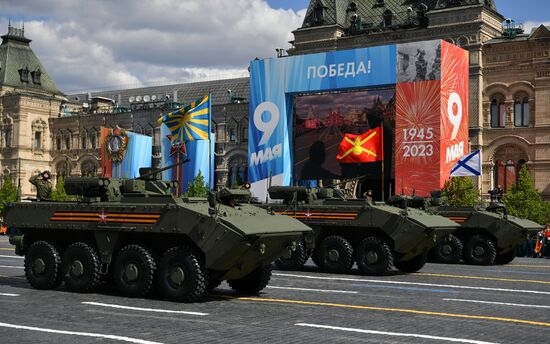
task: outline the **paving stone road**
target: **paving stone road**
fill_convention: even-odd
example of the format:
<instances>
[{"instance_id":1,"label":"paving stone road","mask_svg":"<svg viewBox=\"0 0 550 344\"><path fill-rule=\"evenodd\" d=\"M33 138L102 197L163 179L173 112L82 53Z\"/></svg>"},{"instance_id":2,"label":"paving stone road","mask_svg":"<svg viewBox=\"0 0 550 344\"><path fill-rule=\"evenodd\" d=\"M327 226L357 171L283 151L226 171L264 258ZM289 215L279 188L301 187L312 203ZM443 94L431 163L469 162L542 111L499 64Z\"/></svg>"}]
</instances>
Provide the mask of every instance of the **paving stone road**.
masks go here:
<instances>
[{"instance_id":1,"label":"paving stone road","mask_svg":"<svg viewBox=\"0 0 550 344\"><path fill-rule=\"evenodd\" d=\"M53 343L254 343L520 343L550 343L550 259L516 258L511 264L503 266L483 266L428 264L418 274L397 274L380 277L320 273L312 264L301 272L274 271L270 284L259 297L238 297L225 283L211 293L204 302L192 304L175 303L154 299L133 299L119 296L107 290L94 294L68 293L62 286L54 291L33 290L24 279L23 257L17 257L5 237L0 237L0 344Z\"/></svg>"}]
</instances>

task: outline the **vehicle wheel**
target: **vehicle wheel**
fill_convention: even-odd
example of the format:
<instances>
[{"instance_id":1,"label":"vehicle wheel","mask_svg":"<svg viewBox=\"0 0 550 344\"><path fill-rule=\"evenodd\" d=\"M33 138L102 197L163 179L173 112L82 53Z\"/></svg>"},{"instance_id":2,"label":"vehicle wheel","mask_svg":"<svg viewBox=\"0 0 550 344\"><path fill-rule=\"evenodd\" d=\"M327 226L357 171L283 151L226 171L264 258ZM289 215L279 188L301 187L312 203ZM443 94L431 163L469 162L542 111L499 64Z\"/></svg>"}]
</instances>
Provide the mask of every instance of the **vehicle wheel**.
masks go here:
<instances>
[{"instance_id":1,"label":"vehicle wheel","mask_svg":"<svg viewBox=\"0 0 550 344\"><path fill-rule=\"evenodd\" d=\"M516 250L514 247L513 249L506 253L497 255L495 260L495 264L503 265L507 264L511 262L515 259L516 255Z\"/></svg>"},{"instance_id":2,"label":"vehicle wheel","mask_svg":"<svg viewBox=\"0 0 550 344\"><path fill-rule=\"evenodd\" d=\"M464 258L467 263L475 265L491 265L495 263L496 254L496 250L494 245L492 241L483 235L475 235L469 238L465 246L464 253Z\"/></svg>"},{"instance_id":3,"label":"vehicle wheel","mask_svg":"<svg viewBox=\"0 0 550 344\"><path fill-rule=\"evenodd\" d=\"M144 297L150 292L153 282L156 266L154 259L150 252L142 246L132 244L124 247L119 251L115 259L113 270L113 278L115 285L120 292L129 297Z\"/></svg>"},{"instance_id":4,"label":"vehicle wheel","mask_svg":"<svg viewBox=\"0 0 550 344\"><path fill-rule=\"evenodd\" d=\"M348 273L353 264L353 249L350 243L345 238L338 236L328 236L321 243L318 252L318 263L322 270L329 272Z\"/></svg>"},{"instance_id":5,"label":"vehicle wheel","mask_svg":"<svg viewBox=\"0 0 550 344\"><path fill-rule=\"evenodd\" d=\"M159 264L158 281L159 288L162 294L171 300L185 302L193 302L198 300L203 297L207 289L207 276L204 268L195 254L188 247L173 247L165 252L162 257Z\"/></svg>"},{"instance_id":6,"label":"vehicle wheel","mask_svg":"<svg viewBox=\"0 0 550 344\"><path fill-rule=\"evenodd\" d=\"M281 257L276 260L275 264L279 269L284 270L298 270L302 269L308 258L308 255L304 245L302 242L298 242L295 251L291 252L291 256L288 258Z\"/></svg>"},{"instance_id":7,"label":"vehicle wheel","mask_svg":"<svg viewBox=\"0 0 550 344\"><path fill-rule=\"evenodd\" d=\"M70 245L65 252L62 261L63 273L65 284L69 290L82 293L94 291L99 285L101 281L100 270L101 266L99 257L95 250L88 244L81 242L77 242Z\"/></svg>"},{"instance_id":8,"label":"vehicle wheel","mask_svg":"<svg viewBox=\"0 0 550 344\"><path fill-rule=\"evenodd\" d=\"M268 285L272 273L271 269L271 265L267 264L259 267L247 275L239 279L227 281L231 288L235 290L238 294L252 295L256 295Z\"/></svg>"},{"instance_id":9,"label":"vehicle wheel","mask_svg":"<svg viewBox=\"0 0 550 344\"><path fill-rule=\"evenodd\" d=\"M453 264L459 263L462 258L463 252L463 245L459 238L451 234L451 240L443 242L432 248L431 254L434 261L438 263Z\"/></svg>"},{"instance_id":10,"label":"vehicle wheel","mask_svg":"<svg viewBox=\"0 0 550 344\"><path fill-rule=\"evenodd\" d=\"M393 255L387 243L382 239L375 237L367 237L361 241L357 250L356 261L359 269L363 274L370 275L385 275L390 271L393 265Z\"/></svg>"},{"instance_id":11,"label":"vehicle wheel","mask_svg":"<svg viewBox=\"0 0 550 344\"><path fill-rule=\"evenodd\" d=\"M56 287L60 284L62 275L60 266L61 264L61 259L58 251L52 243L44 241L35 241L28 249L24 259L25 275L27 280L34 288L43 290L52 289Z\"/></svg>"},{"instance_id":12,"label":"vehicle wheel","mask_svg":"<svg viewBox=\"0 0 550 344\"><path fill-rule=\"evenodd\" d=\"M426 264L427 260L427 252L426 252L417 256L410 260L406 261L397 261L394 263L396 268L400 271L402 272L409 273L413 273L418 271Z\"/></svg>"}]
</instances>

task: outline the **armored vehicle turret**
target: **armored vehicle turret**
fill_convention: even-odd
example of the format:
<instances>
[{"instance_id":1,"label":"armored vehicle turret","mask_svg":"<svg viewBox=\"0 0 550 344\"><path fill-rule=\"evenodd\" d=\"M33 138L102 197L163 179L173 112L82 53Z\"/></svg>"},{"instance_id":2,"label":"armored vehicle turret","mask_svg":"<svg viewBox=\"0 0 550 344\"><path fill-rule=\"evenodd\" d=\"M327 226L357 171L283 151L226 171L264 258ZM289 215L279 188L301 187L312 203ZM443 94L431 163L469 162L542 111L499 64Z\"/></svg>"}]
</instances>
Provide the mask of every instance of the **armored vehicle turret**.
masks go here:
<instances>
[{"instance_id":1,"label":"armored vehicle turret","mask_svg":"<svg viewBox=\"0 0 550 344\"><path fill-rule=\"evenodd\" d=\"M345 199L340 190L328 188L313 189L302 187L271 187L269 191L270 197L274 201L266 206L275 213L293 217L312 227L313 233L307 235L298 244L295 250L277 260L275 264L284 269L300 269L310 256L315 264L324 271L347 273L355 262L362 274L373 275L385 275L395 266L399 270L405 272L416 272L424 266L428 251L458 228L457 224L443 217L431 214L415 209L402 209L364 199Z\"/></svg>"},{"instance_id":2,"label":"armored vehicle turret","mask_svg":"<svg viewBox=\"0 0 550 344\"><path fill-rule=\"evenodd\" d=\"M11 203L7 205L5 216L11 242L16 248L16 253L25 257L25 274L29 284L38 289L53 289L64 281L66 288L75 292L93 292L104 279L112 280L122 294L133 297L144 297L154 288L168 299L189 302L199 300L207 290L215 287L224 280L239 293L254 294L266 287L271 275L270 264L283 253L293 249L302 237L312 231L307 226L294 219L270 213L263 209L248 203L249 194L248 190L226 190L210 194L209 198L175 197L170 191L174 184L156 180L151 173L146 173L141 179L123 179L66 177L65 190L79 200L68 202L40 201Z\"/></svg>"},{"instance_id":3,"label":"armored vehicle turret","mask_svg":"<svg viewBox=\"0 0 550 344\"><path fill-rule=\"evenodd\" d=\"M466 263L476 265L507 264L515 258L516 246L523 240L527 238L528 233L538 232L543 227L532 221L515 217L507 214L506 207L502 204L493 199L488 207L474 206L450 206L445 197L441 197L441 192L434 191L431 198L402 196L395 196L388 200L389 204L420 208L439 215L444 216L460 224L460 228L449 237L432 249L429 255L430 260L443 263L458 263L463 259Z\"/></svg>"}]
</instances>

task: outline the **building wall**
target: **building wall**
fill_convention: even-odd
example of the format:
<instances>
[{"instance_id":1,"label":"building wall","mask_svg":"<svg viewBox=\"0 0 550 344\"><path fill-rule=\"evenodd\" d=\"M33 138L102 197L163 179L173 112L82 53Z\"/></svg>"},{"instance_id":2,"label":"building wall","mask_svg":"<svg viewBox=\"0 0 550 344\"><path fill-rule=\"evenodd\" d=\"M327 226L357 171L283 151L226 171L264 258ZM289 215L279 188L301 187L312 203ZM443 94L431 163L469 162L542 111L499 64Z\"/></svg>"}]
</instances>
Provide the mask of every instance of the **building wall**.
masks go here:
<instances>
[{"instance_id":1,"label":"building wall","mask_svg":"<svg viewBox=\"0 0 550 344\"><path fill-rule=\"evenodd\" d=\"M156 123L160 113L166 110L158 108L153 108L120 113L111 112L97 113L82 110L79 114L55 118L50 121L52 129L52 160L51 167L54 176L101 175L101 170L99 133L101 127L119 127L153 137L153 165L158 167L160 163L160 141L159 130ZM230 186L236 181L235 173L241 173L246 176L247 157L248 115L248 104L229 104L212 106L213 117L212 122L216 134L215 157L216 164L215 174L216 188ZM71 146L65 145L68 140Z\"/></svg>"},{"instance_id":2,"label":"building wall","mask_svg":"<svg viewBox=\"0 0 550 344\"><path fill-rule=\"evenodd\" d=\"M538 189L543 192L543 197L550 199L550 99L549 38L498 40L498 43L491 43L502 36L502 23L504 19L499 13L482 6L463 6L430 11L426 14L429 19L429 26L424 28L400 29L350 36L346 36L346 28L338 25L328 25L303 28L294 31L294 48L289 50L289 54L294 55L307 54L332 50L357 48L378 45L437 39L444 39L470 51L470 76L469 133L471 150L482 149L483 155L483 175L478 180L482 193L486 194L499 184L494 172L496 160L511 160L517 162L525 159L528 170L533 178ZM505 98L508 116L505 128L491 129L489 114L492 92L501 91ZM514 126L513 117L514 98L519 91L528 94L532 115L531 123L526 128Z\"/></svg>"},{"instance_id":3,"label":"building wall","mask_svg":"<svg viewBox=\"0 0 550 344\"><path fill-rule=\"evenodd\" d=\"M494 172L498 169L498 160L506 162L510 171L515 166L517 172L517 161L524 160L537 188L541 191L546 199L550 199L550 35L550 31L541 27L529 37L523 37L486 45L484 49L484 62L485 68L483 96L483 160L484 166L483 189L487 190L500 182ZM502 128L494 128L491 124L491 105L493 101L501 102L506 110L506 120ZM516 111L521 109L516 103L522 104L528 100L529 118L528 127L517 126L515 122Z\"/></svg>"},{"instance_id":4,"label":"building wall","mask_svg":"<svg viewBox=\"0 0 550 344\"><path fill-rule=\"evenodd\" d=\"M0 92L0 146L1 152L0 167L3 177L10 177L17 186L20 178L22 197L35 197L35 190L28 180L33 174L50 169L51 158L51 126L48 119L57 117L61 103L66 99L61 96L5 87L1 87ZM6 132L10 132L11 138L6 139Z\"/></svg>"}]
</instances>

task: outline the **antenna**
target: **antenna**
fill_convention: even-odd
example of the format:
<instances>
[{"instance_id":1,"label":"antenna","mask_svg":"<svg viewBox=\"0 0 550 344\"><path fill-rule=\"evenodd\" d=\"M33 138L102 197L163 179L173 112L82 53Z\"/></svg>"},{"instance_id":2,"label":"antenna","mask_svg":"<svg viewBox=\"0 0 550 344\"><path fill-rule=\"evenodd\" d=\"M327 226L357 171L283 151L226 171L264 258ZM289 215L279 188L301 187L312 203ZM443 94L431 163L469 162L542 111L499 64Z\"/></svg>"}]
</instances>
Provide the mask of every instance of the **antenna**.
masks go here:
<instances>
[{"instance_id":1,"label":"antenna","mask_svg":"<svg viewBox=\"0 0 550 344\"><path fill-rule=\"evenodd\" d=\"M17 201L20 202L21 200L21 165L20 158L18 158L18 180L17 197Z\"/></svg>"},{"instance_id":2,"label":"antenna","mask_svg":"<svg viewBox=\"0 0 550 344\"><path fill-rule=\"evenodd\" d=\"M270 169L269 176L268 185L267 189L266 198L266 203L268 203L269 199L269 189L271 188L272 180L272 173Z\"/></svg>"}]
</instances>

